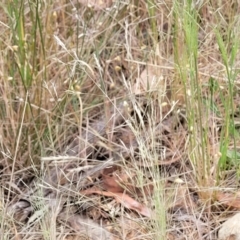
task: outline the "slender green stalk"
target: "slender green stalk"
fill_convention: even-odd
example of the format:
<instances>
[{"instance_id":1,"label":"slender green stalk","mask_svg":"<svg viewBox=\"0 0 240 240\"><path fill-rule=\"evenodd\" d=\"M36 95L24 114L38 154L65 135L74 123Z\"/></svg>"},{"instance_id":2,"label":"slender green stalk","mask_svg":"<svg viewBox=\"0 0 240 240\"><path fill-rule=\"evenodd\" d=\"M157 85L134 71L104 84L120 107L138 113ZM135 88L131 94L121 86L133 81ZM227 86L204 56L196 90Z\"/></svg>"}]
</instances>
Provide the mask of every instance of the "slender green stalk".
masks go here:
<instances>
[{"instance_id":1,"label":"slender green stalk","mask_svg":"<svg viewBox=\"0 0 240 240\"><path fill-rule=\"evenodd\" d=\"M236 132L234 121L234 93L235 81L239 72L235 65L236 58L239 51L239 31L232 31L230 35L231 35L227 42L224 41L219 29L217 28L215 31L218 45L221 53L222 60L226 70L227 85L228 89L228 93L223 102L225 111L224 112L224 123L220 138L220 147L221 157L219 161L219 172L226 169L227 165L227 155L229 147L231 140L233 141L234 154L232 155L233 159L232 159L235 163L237 159L236 138L235 140Z\"/></svg>"},{"instance_id":2,"label":"slender green stalk","mask_svg":"<svg viewBox=\"0 0 240 240\"><path fill-rule=\"evenodd\" d=\"M152 0L147 0L148 12L149 16L150 20L149 18L151 28L151 32L154 42L154 46L157 43L158 39L157 21L156 18L156 7L157 9L156 3L157 5L156 1Z\"/></svg>"}]
</instances>

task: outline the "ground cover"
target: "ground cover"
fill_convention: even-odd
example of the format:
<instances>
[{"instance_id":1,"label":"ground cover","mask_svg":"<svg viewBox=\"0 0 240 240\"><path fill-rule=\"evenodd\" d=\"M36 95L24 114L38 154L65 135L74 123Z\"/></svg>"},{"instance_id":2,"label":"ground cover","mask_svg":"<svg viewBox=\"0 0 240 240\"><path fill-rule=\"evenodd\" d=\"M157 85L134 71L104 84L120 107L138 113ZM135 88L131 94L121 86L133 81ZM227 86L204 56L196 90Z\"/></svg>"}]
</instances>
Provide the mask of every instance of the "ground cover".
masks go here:
<instances>
[{"instance_id":1,"label":"ground cover","mask_svg":"<svg viewBox=\"0 0 240 240\"><path fill-rule=\"evenodd\" d=\"M118 1L83 0L35 1L13 0L0 3L0 26L1 32L0 51L0 205L1 239L198 239L217 239L220 226L240 209L239 193L239 81L239 4L235 1L144 1L140 0Z\"/></svg>"}]
</instances>

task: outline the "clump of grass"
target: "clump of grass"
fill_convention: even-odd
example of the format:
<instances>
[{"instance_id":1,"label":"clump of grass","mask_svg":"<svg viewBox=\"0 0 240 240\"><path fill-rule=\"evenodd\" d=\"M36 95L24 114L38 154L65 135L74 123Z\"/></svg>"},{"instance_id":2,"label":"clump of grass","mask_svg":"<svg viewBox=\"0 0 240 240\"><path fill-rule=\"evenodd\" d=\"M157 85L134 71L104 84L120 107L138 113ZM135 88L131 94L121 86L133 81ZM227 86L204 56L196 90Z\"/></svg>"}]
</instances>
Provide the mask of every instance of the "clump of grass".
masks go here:
<instances>
[{"instance_id":1,"label":"clump of grass","mask_svg":"<svg viewBox=\"0 0 240 240\"><path fill-rule=\"evenodd\" d=\"M156 116L162 113L161 105L158 109L154 105L154 101L151 101L148 107L148 110L140 106L135 105L135 111L138 113L136 118L132 117L129 122L129 126L136 138L139 146L139 150L138 157L132 161L133 168L136 175L137 180L136 181L138 186L144 187L147 181L146 176L148 176L147 178L151 179L150 182L154 189L152 195L150 194L143 195L145 204L149 205L149 200L154 209L154 216L152 222L152 229L150 228L149 230L154 238L159 239L166 239L167 233L167 211L168 205L167 198L164 185L165 185L166 176L159 171L159 162L161 150L161 147L157 141L156 128ZM148 124L148 128L144 128L146 127L144 123L146 120ZM142 127L147 134L142 134ZM159 98L163 97L162 92ZM141 113L141 112L145 114L144 118ZM141 164L146 168L142 169ZM133 173L132 168L129 172ZM149 188L149 194L151 191ZM147 227L148 225L147 221L146 223Z\"/></svg>"},{"instance_id":2,"label":"clump of grass","mask_svg":"<svg viewBox=\"0 0 240 240\"><path fill-rule=\"evenodd\" d=\"M182 89L184 89L184 102L186 105L186 110L189 132L189 146L188 151L190 160L193 166L193 169L202 197L208 200L210 196L206 189L211 188L211 176L210 171L211 167L210 160L210 155L207 149L209 148L208 127L206 124L206 120L209 116L209 110L205 107L203 102L202 87L200 83L198 68L198 45L199 47L198 37L199 25L197 21L198 15L197 9L193 6L191 1L186 2L181 4L175 1L175 22L176 22L174 43L175 49L175 58L178 76L181 80Z\"/></svg>"},{"instance_id":3,"label":"clump of grass","mask_svg":"<svg viewBox=\"0 0 240 240\"><path fill-rule=\"evenodd\" d=\"M43 36L43 24L39 12L45 8L38 1L36 4L30 3L27 4L23 1L12 1L4 5L6 19L8 16L8 40L6 38L8 57L5 62L4 77L9 80L4 84L3 89L6 95L2 100L2 106L8 109L7 111L1 111L1 118L6 125L4 127L3 137L7 139L11 138L13 140L4 146L5 151L10 151L10 156L16 154L19 159L20 166L29 165L30 161L23 157L24 153L31 152L32 156L27 154L30 158L34 155L34 162L38 163L39 158L35 157L41 155L41 149L43 149L42 138L42 134L44 127L44 119L41 114L41 109L45 107L48 96L44 90L43 85L46 80L46 69L45 48ZM26 143L17 148L16 141L21 129L20 142ZM10 119L11 125L5 120ZM24 117L22 114L25 108ZM11 158L7 159L11 163Z\"/></svg>"},{"instance_id":4,"label":"clump of grass","mask_svg":"<svg viewBox=\"0 0 240 240\"><path fill-rule=\"evenodd\" d=\"M214 182L218 181L222 171L227 169L230 165L227 163L229 148L234 149L231 156L236 163L237 150L236 149L236 130L234 120L236 109L234 105L234 91L236 79L238 71L236 70L237 54L239 50L238 37L238 32L234 27L238 19L234 18L236 9L234 7L228 17L221 4L215 15L216 17L213 21L218 23L215 27L205 21L202 17L202 11L206 11L205 6L196 6L191 0L180 4L175 0L174 11L174 59L176 66L176 73L172 91L175 96L174 100L186 105L186 109L189 132L189 146L188 151L190 160L193 165L193 169L200 192L200 196L206 200L212 199L212 190L215 185ZM209 31L209 25L211 26L211 31L209 36L214 36L219 49L215 49L215 57L217 61L222 62L225 69L226 76L222 76L226 81L220 82L210 75L208 81L203 82L199 69L202 59L202 54L200 51L201 41L206 41L200 35L205 31ZM210 119L218 118L222 119L221 133L219 138L217 131L216 123L212 123ZM204 28L202 22L208 24L208 28ZM210 11L214 11L212 7L208 6ZM173 90L175 86L178 86L177 90ZM215 98L218 93L219 99ZM224 21L228 22L228 26Z\"/></svg>"}]
</instances>

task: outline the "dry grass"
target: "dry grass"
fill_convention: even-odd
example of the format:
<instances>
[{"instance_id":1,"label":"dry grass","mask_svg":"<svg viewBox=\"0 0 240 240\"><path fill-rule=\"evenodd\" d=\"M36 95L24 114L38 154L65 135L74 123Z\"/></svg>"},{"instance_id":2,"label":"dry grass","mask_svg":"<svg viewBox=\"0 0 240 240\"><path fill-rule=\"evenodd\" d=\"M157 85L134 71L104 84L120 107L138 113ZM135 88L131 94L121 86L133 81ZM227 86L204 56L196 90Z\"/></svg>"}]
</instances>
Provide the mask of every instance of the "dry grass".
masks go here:
<instances>
[{"instance_id":1,"label":"dry grass","mask_svg":"<svg viewBox=\"0 0 240 240\"><path fill-rule=\"evenodd\" d=\"M239 7L236 1L197 1L198 4L179 1L73 1L44 1L4 0L0 5L0 29L2 34L0 44L0 117L1 121L0 136L0 205L1 239L188 239L216 239L220 224L235 211L240 208L240 204L234 197L239 186L239 120L239 86L238 71L239 59Z\"/></svg>"}]
</instances>

